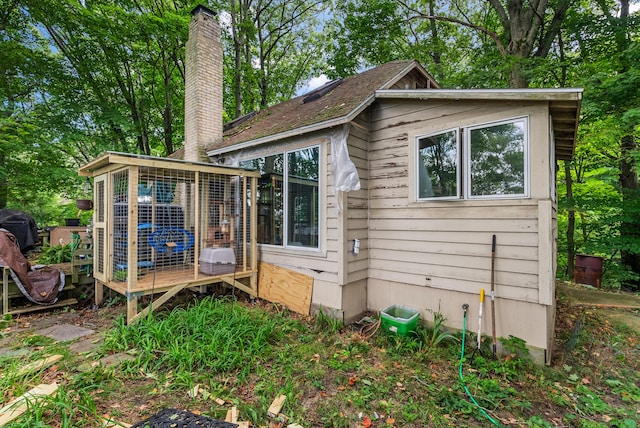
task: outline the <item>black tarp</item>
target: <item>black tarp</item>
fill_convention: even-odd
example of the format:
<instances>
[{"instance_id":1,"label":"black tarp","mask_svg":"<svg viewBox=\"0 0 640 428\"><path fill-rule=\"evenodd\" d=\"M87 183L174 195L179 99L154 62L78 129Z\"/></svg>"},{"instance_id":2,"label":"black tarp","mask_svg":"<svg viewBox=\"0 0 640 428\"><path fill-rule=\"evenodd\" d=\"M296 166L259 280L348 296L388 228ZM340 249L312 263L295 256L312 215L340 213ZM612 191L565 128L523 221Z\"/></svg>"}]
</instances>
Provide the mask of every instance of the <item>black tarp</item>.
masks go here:
<instances>
[{"instance_id":1,"label":"black tarp","mask_svg":"<svg viewBox=\"0 0 640 428\"><path fill-rule=\"evenodd\" d=\"M0 228L4 228L13 234L16 238L22 253L25 253L35 247L39 242L37 225L36 224L32 217L22 211L10 209L0 209Z\"/></svg>"}]
</instances>

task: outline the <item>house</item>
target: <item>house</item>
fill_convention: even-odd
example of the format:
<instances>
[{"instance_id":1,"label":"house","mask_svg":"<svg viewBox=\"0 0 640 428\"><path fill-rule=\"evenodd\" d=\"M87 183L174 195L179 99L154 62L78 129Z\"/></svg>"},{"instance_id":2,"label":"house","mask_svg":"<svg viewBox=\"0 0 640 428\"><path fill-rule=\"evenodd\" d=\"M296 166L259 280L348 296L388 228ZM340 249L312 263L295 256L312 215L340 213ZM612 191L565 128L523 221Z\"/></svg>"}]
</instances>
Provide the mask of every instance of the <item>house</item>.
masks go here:
<instances>
[{"instance_id":1,"label":"house","mask_svg":"<svg viewBox=\"0 0 640 428\"><path fill-rule=\"evenodd\" d=\"M345 321L355 320L366 310L379 310L396 303L420 309L429 320L426 310L442 312L452 326L462 326L462 303L470 304L470 314L477 314L480 289L490 290L492 238L496 234L495 265L495 307L497 336L518 336L540 351L539 359L549 361L553 338L557 221L555 161L572 158L581 94L579 90L455 90L429 89L430 78L416 62L396 62L350 77L315 99L300 97L266 110L227 130L222 145L208 149L208 156L237 159L241 166L255 166L261 173L258 202L259 260L308 273L314 277L313 304L333 309ZM337 190L340 177L357 174L357 182L348 193ZM470 317L470 329L477 330L477 318Z\"/></svg>"},{"instance_id":2,"label":"house","mask_svg":"<svg viewBox=\"0 0 640 428\"><path fill-rule=\"evenodd\" d=\"M445 90L415 61L394 61L345 79L334 81L306 94L239 119L225 126L222 138L213 138L205 147L206 155L215 163L252 168L259 171L257 210L258 259L263 262L313 276L312 304L347 322L356 320L366 311L378 311L395 303L419 309L423 319L431 320L430 310L442 313L451 327L462 328L463 304L469 304L469 330L477 332L479 295L483 288L488 295L492 276L495 282L495 322L497 337L515 336L525 340L536 360L550 363L555 315L556 238L557 234L556 161L572 159L582 96L582 89L501 89ZM203 70L199 84L204 88L222 87L222 76ZM210 103L199 109L186 110L187 119L199 115L223 116ZM194 12L194 21L217 26L212 12L202 7ZM492 267L492 239L496 239L494 271ZM485 314L489 314L490 299L485 299ZM194 150L187 140L185 151ZM485 318L485 325L491 325L490 315Z\"/></svg>"}]
</instances>

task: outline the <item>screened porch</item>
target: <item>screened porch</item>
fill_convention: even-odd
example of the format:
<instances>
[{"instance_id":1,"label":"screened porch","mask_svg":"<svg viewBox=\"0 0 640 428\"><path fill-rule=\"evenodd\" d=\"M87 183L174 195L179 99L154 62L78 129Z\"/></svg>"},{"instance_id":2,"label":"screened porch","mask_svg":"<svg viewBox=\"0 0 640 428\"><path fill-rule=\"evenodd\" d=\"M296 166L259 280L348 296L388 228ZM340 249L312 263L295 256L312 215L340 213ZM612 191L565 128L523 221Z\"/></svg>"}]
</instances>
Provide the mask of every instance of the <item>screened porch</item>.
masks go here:
<instances>
[{"instance_id":1,"label":"screened porch","mask_svg":"<svg viewBox=\"0 0 640 428\"><path fill-rule=\"evenodd\" d=\"M257 224L256 200L258 172L203 163L118 153L108 152L79 169L80 175L94 178L93 242L94 246L94 268L96 305L102 303L105 286L127 298L127 319L129 323L151 310L151 305L141 309L139 298L146 295L153 295L153 306L157 308L186 287L204 287L216 283L224 283L257 296L257 236L252 224Z\"/></svg>"}]
</instances>

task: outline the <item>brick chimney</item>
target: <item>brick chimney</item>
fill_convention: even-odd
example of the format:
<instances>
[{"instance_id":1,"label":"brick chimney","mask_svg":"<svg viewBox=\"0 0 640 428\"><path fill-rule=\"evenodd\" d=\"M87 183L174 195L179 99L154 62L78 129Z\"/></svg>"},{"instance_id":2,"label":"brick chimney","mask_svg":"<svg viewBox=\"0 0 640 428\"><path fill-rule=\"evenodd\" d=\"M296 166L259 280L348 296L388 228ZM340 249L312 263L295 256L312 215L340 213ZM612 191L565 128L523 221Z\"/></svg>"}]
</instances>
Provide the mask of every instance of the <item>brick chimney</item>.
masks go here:
<instances>
[{"instance_id":1,"label":"brick chimney","mask_svg":"<svg viewBox=\"0 0 640 428\"><path fill-rule=\"evenodd\" d=\"M189 35L186 47L185 82L185 128L184 159L191 161L209 161L204 151L205 147L210 147L222 141L223 125L223 57L220 26L216 18L216 13L201 5L191 11L192 16L189 28Z\"/></svg>"}]
</instances>

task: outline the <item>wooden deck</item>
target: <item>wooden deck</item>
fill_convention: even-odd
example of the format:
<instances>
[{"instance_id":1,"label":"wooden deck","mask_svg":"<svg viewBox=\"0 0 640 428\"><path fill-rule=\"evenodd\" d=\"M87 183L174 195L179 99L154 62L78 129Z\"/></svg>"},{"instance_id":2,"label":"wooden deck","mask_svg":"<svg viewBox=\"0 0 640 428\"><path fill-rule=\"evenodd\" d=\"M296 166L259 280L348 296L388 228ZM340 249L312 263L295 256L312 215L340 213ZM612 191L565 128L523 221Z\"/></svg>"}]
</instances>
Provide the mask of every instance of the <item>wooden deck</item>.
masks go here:
<instances>
[{"instance_id":1,"label":"wooden deck","mask_svg":"<svg viewBox=\"0 0 640 428\"><path fill-rule=\"evenodd\" d=\"M103 301L104 286L126 297L127 301L127 322L130 323L152 310L148 307L138 313L138 298L147 295L164 294L153 302L156 309L184 288L204 286L219 283L226 283L248 293L253 296L257 296L257 270L244 270L240 268L233 273L221 275L206 275L200 272L196 272L193 265L184 265L179 267L173 266L166 268L150 269L145 271L137 279L135 284L130 285L125 281L113 281L106 283L96 280L95 300L98 305ZM249 279L248 284L240 282L244 279Z\"/></svg>"}]
</instances>

